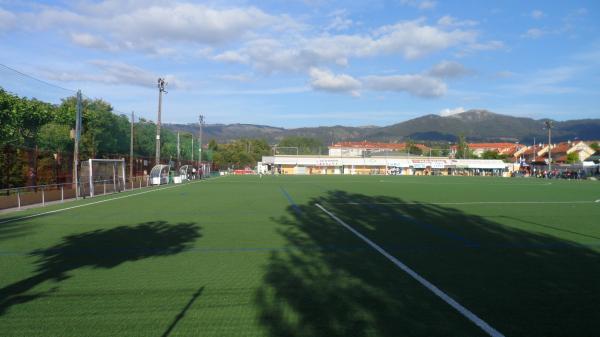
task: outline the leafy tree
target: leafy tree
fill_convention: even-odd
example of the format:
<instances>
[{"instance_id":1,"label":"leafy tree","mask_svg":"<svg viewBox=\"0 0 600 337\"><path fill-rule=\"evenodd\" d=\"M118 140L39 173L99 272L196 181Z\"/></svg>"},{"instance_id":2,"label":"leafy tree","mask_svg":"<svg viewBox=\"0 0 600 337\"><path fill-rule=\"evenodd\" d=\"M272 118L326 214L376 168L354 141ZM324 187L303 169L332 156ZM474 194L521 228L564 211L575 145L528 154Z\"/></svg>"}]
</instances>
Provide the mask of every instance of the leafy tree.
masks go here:
<instances>
[{"instance_id":1,"label":"leafy tree","mask_svg":"<svg viewBox=\"0 0 600 337\"><path fill-rule=\"evenodd\" d=\"M271 149L269 145L265 140L253 139L240 139L228 144L222 144L218 146L218 150L214 152L213 159L214 164L221 168L229 168L240 169L246 167L254 167L263 155L267 155L270 153Z\"/></svg>"},{"instance_id":2,"label":"leafy tree","mask_svg":"<svg viewBox=\"0 0 600 337\"><path fill-rule=\"evenodd\" d=\"M442 150L438 149L432 149L431 152L431 156L437 157L442 156Z\"/></svg>"},{"instance_id":3,"label":"leafy tree","mask_svg":"<svg viewBox=\"0 0 600 337\"><path fill-rule=\"evenodd\" d=\"M580 160L579 156L577 152L570 152L572 153L568 153L566 158L566 162L570 164L578 163Z\"/></svg>"},{"instance_id":4,"label":"leafy tree","mask_svg":"<svg viewBox=\"0 0 600 337\"><path fill-rule=\"evenodd\" d=\"M461 159L465 159L472 158L473 154L471 150L469 149L468 144L464 135L460 134L462 135L459 135L459 140L457 145L457 149L455 157Z\"/></svg>"},{"instance_id":5,"label":"leafy tree","mask_svg":"<svg viewBox=\"0 0 600 337\"><path fill-rule=\"evenodd\" d=\"M322 142L320 140L313 138L297 136L289 136L291 137L286 137L281 140L278 145L280 147L298 147L298 153L304 155L318 154L323 146Z\"/></svg>"},{"instance_id":6,"label":"leafy tree","mask_svg":"<svg viewBox=\"0 0 600 337\"><path fill-rule=\"evenodd\" d=\"M595 143L590 144L590 147L597 152L598 151L600 150L600 146L597 142L593 142Z\"/></svg>"},{"instance_id":7,"label":"leafy tree","mask_svg":"<svg viewBox=\"0 0 600 337\"><path fill-rule=\"evenodd\" d=\"M488 151L484 151L481 156L482 159L499 159L500 156L498 152L496 151L490 150L486 150Z\"/></svg>"}]
</instances>

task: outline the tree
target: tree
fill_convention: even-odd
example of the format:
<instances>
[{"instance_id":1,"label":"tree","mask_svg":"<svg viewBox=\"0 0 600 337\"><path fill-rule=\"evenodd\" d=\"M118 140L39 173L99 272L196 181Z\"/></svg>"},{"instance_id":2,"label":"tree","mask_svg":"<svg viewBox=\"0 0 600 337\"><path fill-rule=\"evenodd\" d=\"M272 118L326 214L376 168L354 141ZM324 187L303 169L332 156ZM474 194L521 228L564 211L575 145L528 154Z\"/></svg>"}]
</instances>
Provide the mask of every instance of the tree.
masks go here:
<instances>
[{"instance_id":1,"label":"tree","mask_svg":"<svg viewBox=\"0 0 600 337\"><path fill-rule=\"evenodd\" d=\"M578 153L574 151L575 152L568 153L566 158L566 162L570 164L578 163L580 160Z\"/></svg>"},{"instance_id":2,"label":"tree","mask_svg":"<svg viewBox=\"0 0 600 337\"><path fill-rule=\"evenodd\" d=\"M462 134L460 135L459 136L459 140L457 145L457 149L455 157L456 158L464 159L471 158L473 155L472 151L469 149L468 144L464 135Z\"/></svg>"},{"instance_id":3,"label":"tree","mask_svg":"<svg viewBox=\"0 0 600 337\"><path fill-rule=\"evenodd\" d=\"M600 146L597 142L593 142L595 143L590 144L590 146L594 151L598 152L600 150Z\"/></svg>"},{"instance_id":4,"label":"tree","mask_svg":"<svg viewBox=\"0 0 600 337\"><path fill-rule=\"evenodd\" d=\"M320 154L320 149L324 146L320 140L313 138L297 136L289 136L291 137L286 137L281 140L278 145L280 147L294 147L298 148L298 153L303 155Z\"/></svg>"},{"instance_id":5,"label":"tree","mask_svg":"<svg viewBox=\"0 0 600 337\"><path fill-rule=\"evenodd\" d=\"M490 150L486 150L488 151L484 151L481 156L482 159L499 159L500 156L498 152L496 151Z\"/></svg>"}]
</instances>

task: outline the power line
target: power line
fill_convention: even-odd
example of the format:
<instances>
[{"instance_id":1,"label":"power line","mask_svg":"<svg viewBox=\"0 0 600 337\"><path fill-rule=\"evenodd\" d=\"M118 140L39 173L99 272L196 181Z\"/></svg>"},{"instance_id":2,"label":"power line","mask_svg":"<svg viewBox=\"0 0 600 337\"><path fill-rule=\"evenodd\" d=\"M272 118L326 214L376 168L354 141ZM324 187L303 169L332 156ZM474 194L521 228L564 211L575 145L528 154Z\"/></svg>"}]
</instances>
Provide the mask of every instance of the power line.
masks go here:
<instances>
[{"instance_id":1,"label":"power line","mask_svg":"<svg viewBox=\"0 0 600 337\"><path fill-rule=\"evenodd\" d=\"M0 63L0 67L2 67L13 72L18 74L22 76L33 80L49 86L57 88L62 90L67 91L74 93L76 93L76 90L68 89L55 84L53 84L35 77L27 74L15 69Z\"/></svg>"}]
</instances>

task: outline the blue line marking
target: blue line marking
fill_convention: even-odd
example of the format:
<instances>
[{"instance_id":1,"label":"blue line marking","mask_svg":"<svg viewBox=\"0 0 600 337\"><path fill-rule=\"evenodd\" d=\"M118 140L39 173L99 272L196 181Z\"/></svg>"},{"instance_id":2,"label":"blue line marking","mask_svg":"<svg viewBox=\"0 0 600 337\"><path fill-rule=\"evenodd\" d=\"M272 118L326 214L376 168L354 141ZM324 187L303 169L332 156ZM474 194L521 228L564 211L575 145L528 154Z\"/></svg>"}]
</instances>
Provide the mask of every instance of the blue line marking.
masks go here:
<instances>
[{"instance_id":1,"label":"blue line marking","mask_svg":"<svg viewBox=\"0 0 600 337\"><path fill-rule=\"evenodd\" d=\"M285 196L292 207L295 213L299 216L303 215L302 214L302 212L300 208L294 201L287 191L281 186L280 185L280 189L283 195Z\"/></svg>"}]
</instances>

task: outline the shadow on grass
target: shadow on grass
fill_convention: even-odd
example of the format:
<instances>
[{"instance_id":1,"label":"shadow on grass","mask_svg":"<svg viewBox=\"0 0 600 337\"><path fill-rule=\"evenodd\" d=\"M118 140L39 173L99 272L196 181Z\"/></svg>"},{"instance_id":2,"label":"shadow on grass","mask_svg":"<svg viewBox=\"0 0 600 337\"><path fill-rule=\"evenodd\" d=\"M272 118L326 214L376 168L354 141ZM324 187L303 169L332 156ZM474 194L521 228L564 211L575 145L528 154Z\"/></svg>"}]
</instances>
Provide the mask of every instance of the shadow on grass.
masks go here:
<instances>
[{"instance_id":1,"label":"shadow on grass","mask_svg":"<svg viewBox=\"0 0 600 337\"><path fill-rule=\"evenodd\" d=\"M69 272L81 268L112 268L126 262L135 261L151 257L164 256L176 254L184 250L201 235L199 226L193 223L186 223L170 224L164 221L157 221L138 224L134 226L122 226L110 229L94 231L67 236L58 244L49 248L32 251L30 255L38 258L36 274L30 277L4 287L0 289L0 316L12 306L34 300L47 294L29 292L38 285L49 280L59 282L69 278Z\"/></svg>"},{"instance_id":2,"label":"shadow on grass","mask_svg":"<svg viewBox=\"0 0 600 337\"><path fill-rule=\"evenodd\" d=\"M17 222L12 220L12 218L8 218L6 219L0 219L0 242L4 240L8 240L26 235L30 233L31 227L29 224L25 224ZM8 219L10 221L3 222Z\"/></svg>"},{"instance_id":3,"label":"shadow on grass","mask_svg":"<svg viewBox=\"0 0 600 337\"><path fill-rule=\"evenodd\" d=\"M204 289L204 285L203 287L199 288L192 296L188 302L181 311L174 319L173 321L165 331L162 335L162 337L168 337L181 319L183 318L189 309L200 295L201 295Z\"/></svg>"},{"instance_id":4,"label":"shadow on grass","mask_svg":"<svg viewBox=\"0 0 600 337\"><path fill-rule=\"evenodd\" d=\"M551 236L517 229L451 208L428 204L401 204L409 201L396 198L350 194L340 191L330 191L306 204L288 208L288 215L275 220L281 224L280 233L286 240L288 249L271 253L262 287L257 291L256 298L261 322L273 336L476 336L484 333L386 259L314 206L319 203L413 269L498 330L508 336L595 336L600 328L600 255L598 251ZM465 240L477 244L465 245Z\"/></svg>"}]
</instances>

